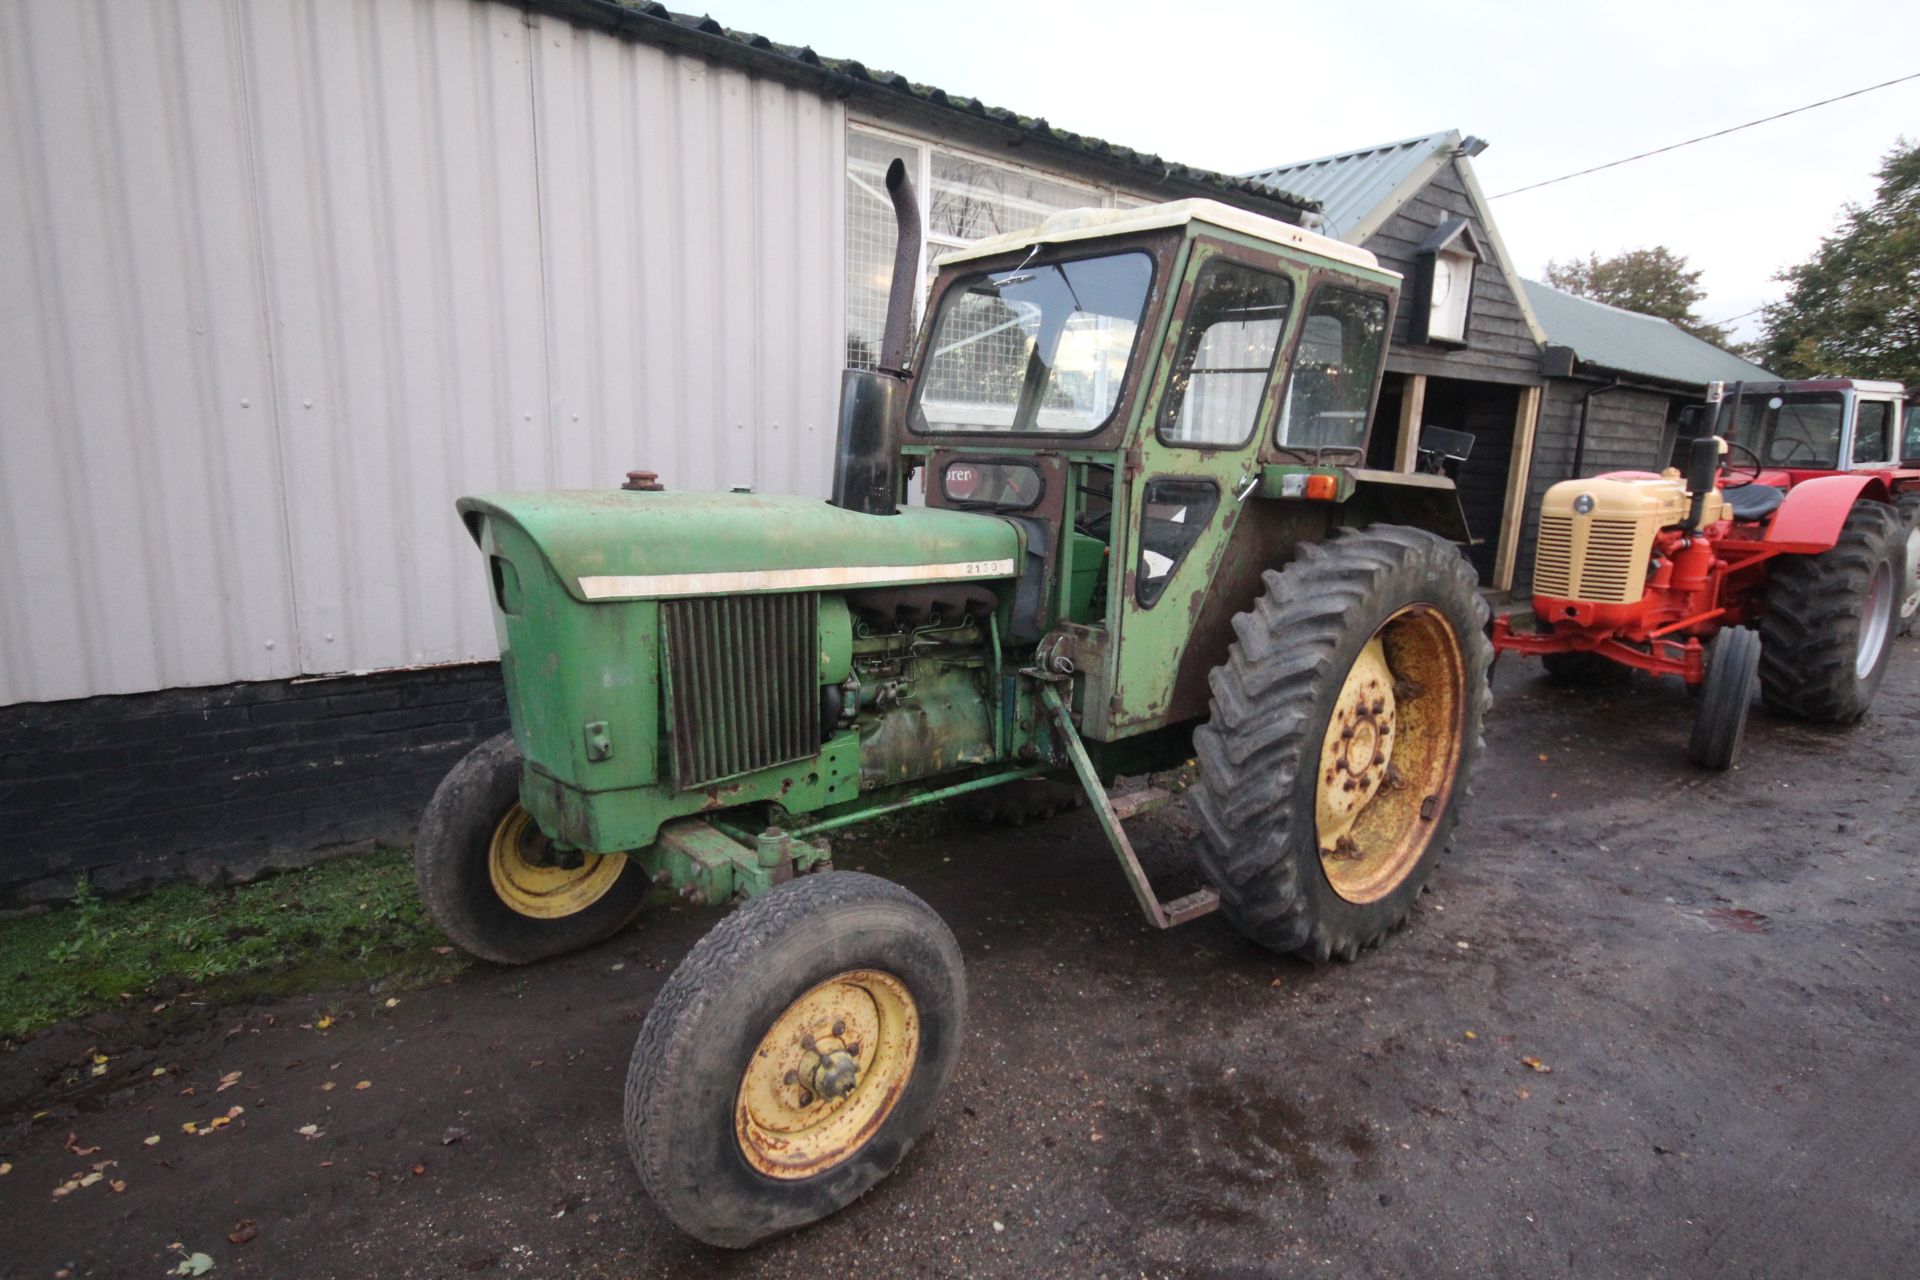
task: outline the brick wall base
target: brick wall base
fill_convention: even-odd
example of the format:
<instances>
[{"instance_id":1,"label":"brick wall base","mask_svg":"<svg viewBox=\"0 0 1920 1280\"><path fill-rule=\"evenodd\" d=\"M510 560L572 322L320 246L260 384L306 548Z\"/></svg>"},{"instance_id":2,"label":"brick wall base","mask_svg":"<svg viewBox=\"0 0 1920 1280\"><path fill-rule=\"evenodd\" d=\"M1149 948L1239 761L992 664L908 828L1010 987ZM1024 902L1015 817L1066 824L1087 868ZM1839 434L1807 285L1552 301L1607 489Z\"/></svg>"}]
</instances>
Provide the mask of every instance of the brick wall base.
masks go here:
<instances>
[{"instance_id":1,"label":"brick wall base","mask_svg":"<svg viewBox=\"0 0 1920 1280\"><path fill-rule=\"evenodd\" d=\"M498 664L484 663L362 675L253 683L0 707L0 814L6 817L0 847L0 909L69 896L75 877L84 872L102 893L125 893L188 877L208 884L245 880L268 868L298 866L370 840L409 840L422 807L446 771L476 743L508 727Z\"/></svg>"}]
</instances>

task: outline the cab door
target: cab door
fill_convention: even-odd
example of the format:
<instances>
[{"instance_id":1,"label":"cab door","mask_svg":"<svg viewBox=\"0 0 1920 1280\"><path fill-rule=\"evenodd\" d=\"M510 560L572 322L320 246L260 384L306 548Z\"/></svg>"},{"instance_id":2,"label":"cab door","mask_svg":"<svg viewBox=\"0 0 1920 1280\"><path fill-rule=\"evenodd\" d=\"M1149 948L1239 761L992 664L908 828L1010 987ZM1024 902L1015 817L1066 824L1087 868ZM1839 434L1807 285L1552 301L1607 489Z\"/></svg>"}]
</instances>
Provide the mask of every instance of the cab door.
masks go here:
<instances>
[{"instance_id":1,"label":"cab door","mask_svg":"<svg viewBox=\"0 0 1920 1280\"><path fill-rule=\"evenodd\" d=\"M1176 705L1176 679L1182 655L1194 635L1197 615L1258 473L1258 447L1273 419L1287 352L1297 330L1296 305L1306 285L1305 267L1204 236L1194 241L1169 337L1117 497L1114 525L1115 588L1109 614L1116 619L1114 677L1105 706L1084 708L1088 731L1104 738L1119 737L1206 712Z\"/></svg>"}]
</instances>

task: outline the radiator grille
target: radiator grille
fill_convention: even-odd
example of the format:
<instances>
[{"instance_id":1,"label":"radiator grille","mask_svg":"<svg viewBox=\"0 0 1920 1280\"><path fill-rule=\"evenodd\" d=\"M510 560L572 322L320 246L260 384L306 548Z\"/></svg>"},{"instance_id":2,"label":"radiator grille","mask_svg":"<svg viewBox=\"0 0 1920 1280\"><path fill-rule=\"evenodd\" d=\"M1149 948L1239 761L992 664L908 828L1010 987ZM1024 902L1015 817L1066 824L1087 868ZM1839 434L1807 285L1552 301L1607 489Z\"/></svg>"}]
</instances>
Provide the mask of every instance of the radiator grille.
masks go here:
<instances>
[{"instance_id":1,"label":"radiator grille","mask_svg":"<svg viewBox=\"0 0 1920 1280\"><path fill-rule=\"evenodd\" d=\"M811 756L818 752L821 739L816 594L807 593L687 599L662 602L669 693L670 737L673 784L681 790Z\"/></svg>"},{"instance_id":2,"label":"radiator grille","mask_svg":"<svg viewBox=\"0 0 1920 1280\"><path fill-rule=\"evenodd\" d=\"M1536 593L1563 599L1573 599L1571 560L1572 552L1572 522L1569 516L1543 514L1536 544L1536 555L1533 588Z\"/></svg>"},{"instance_id":3,"label":"radiator grille","mask_svg":"<svg viewBox=\"0 0 1920 1280\"><path fill-rule=\"evenodd\" d=\"M1646 551L1641 525L1636 520L1598 517L1586 522L1584 532L1577 535L1573 517L1561 514L1543 514L1537 539L1533 588L1536 594L1562 599L1609 603L1629 603L1638 598L1643 585Z\"/></svg>"}]
</instances>

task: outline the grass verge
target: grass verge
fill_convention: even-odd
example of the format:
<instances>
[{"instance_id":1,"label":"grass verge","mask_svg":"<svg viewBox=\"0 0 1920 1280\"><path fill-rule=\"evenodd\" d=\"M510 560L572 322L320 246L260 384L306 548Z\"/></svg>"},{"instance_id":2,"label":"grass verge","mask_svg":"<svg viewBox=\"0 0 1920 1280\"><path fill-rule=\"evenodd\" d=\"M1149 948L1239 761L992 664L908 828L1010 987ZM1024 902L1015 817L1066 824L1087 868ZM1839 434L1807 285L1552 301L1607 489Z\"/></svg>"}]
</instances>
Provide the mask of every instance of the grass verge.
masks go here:
<instances>
[{"instance_id":1,"label":"grass verge","mask_svg":"<svg viewBox=\"0 0 1920 1280\"><path fill-rule=\"evenodd\" d=\"M56 1022L119 1006L132 999L193 993L209 1004L387 979L395 985L417 985L457 972L466 963L427 918L417 898L409 859L403 851L384 848L234 887L170 886L136 899L101 900L83 880L71 904L50 913L0 922L0 1037L17 1039Z\"/></svg>"}]
</instances>

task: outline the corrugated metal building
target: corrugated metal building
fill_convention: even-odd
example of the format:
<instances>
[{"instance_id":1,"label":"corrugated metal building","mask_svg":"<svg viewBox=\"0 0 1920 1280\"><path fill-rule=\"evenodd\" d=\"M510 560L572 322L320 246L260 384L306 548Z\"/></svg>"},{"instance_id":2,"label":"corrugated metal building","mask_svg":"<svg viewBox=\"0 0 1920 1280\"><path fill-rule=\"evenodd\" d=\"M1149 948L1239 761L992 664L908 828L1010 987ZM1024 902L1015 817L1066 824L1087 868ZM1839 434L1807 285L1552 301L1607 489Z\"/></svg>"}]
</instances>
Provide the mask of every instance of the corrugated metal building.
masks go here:
<instances>
[{"instance_id":1,"label":"corrugated metal building","mask_svg":"<svg viewBox=\"0 0 1920 1280\"><path fill-rule=\"evenodd\" d=\"M672 487L826 492L839 367L870 350L894 232L874 208L876 168L897 153L918 167L932 250L1032 222L1051 209L1208 195L1296 221L1307 207L1262 184L1188 168L650 5L588 0L122 0L111 5L19 0L0 12L0 442L0 807L24 816L0 865L0 886L57 886L90 867L110 882L247 867L326 843L403 829L449 760L499 724L498 685L484 666L494 647L477 561L451 506L466 491L613 484L630 467L657 469Z\"/></svg>"}]
</instances>

